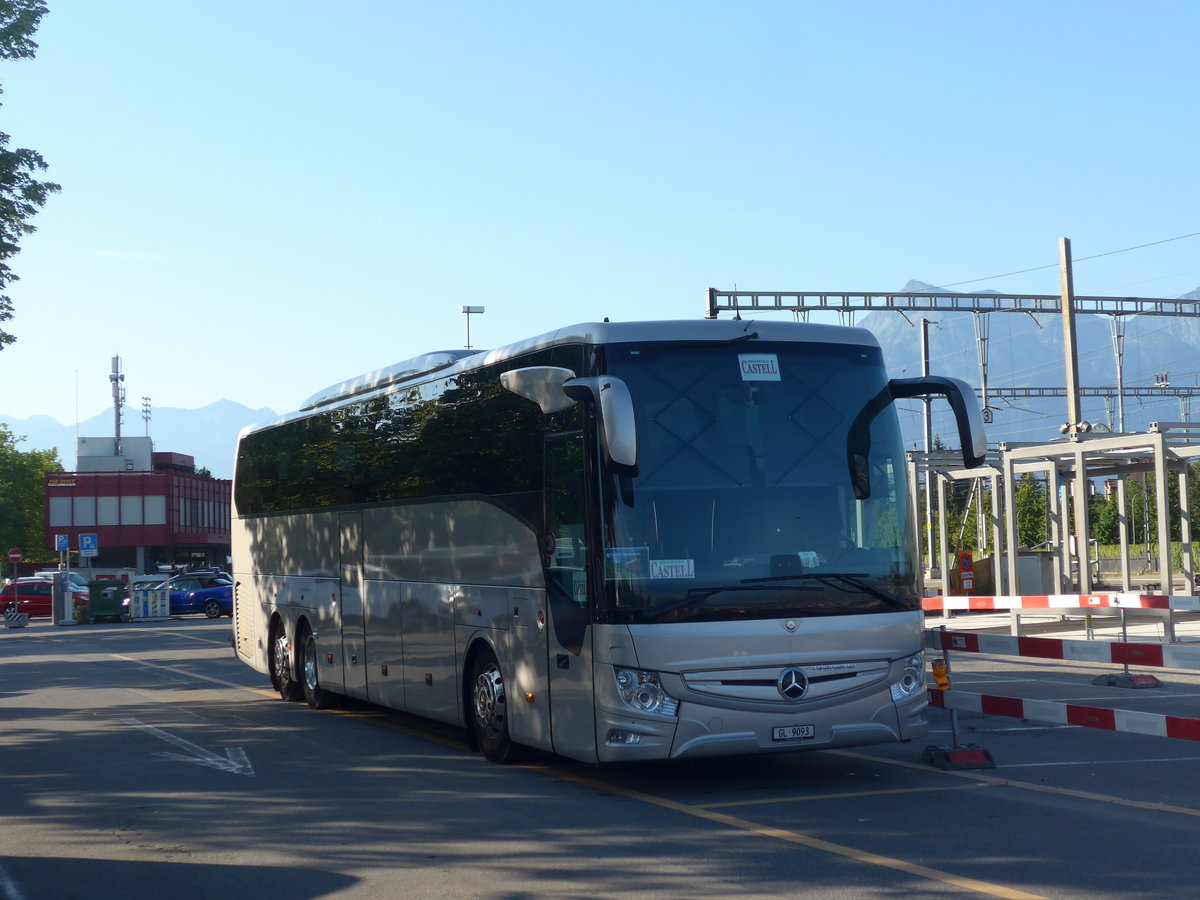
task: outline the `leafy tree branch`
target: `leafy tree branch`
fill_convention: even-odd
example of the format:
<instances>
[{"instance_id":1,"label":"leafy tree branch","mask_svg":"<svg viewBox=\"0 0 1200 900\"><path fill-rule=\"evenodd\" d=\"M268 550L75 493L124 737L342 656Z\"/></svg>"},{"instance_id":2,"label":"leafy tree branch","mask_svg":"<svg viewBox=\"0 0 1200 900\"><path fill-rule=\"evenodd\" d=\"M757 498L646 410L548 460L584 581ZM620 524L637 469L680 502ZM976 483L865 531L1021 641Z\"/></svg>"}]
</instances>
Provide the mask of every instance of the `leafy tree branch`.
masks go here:
<instances>
[{"instance_id":1,"label":"leafy tree branch","mask_svg":"<svg viewBox=\"0 0 1200 900\"><path fill-rule=\"evenodd\" d=\"M37 179L36 174L48 168L40 153L24 148L9 149L10 136L0 131L0 324L13 318L13 303L7 294L8 286L19 279L7 262L20 251L20 239L37 230L29 221L41 208L50 194L60 190L60 185ZM31 39L47 10L44 0L0 0L0 59L25 59L34 57L38 45ZM13 342L16 337L0 328L0 349Z\"/></svg>"}]
</instances>

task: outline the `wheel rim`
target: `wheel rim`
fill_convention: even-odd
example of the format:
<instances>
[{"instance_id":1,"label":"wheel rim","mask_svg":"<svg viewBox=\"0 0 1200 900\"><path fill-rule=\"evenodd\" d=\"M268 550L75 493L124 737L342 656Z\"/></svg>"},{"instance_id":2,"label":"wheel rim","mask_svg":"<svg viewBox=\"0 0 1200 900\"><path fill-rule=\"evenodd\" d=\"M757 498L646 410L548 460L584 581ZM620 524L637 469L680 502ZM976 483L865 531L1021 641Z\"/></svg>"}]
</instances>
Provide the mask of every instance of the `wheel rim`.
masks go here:
<instances>
[{"instance_id":1,"label":"wheel rim","mask_svg":"<svg viewBox=\"0 0 1200 900\"><path fill-rule=\"evenodd\" d=\"M210 618L218 618L220 615L220 605L217 601L213 600L207 602L205 609L206 615Z\"/></svg>"},{"instance_id":2,"label":"wheel rim","mask_svg":"<svg viewBox=\"0 0 1200 900\"><path fill-rule=\"evenodd\" d=\"M480 727L490 736L498 735L503 728L506 712L506 701L503 682L499 668L493 663L489 663L476 677L474 688L474 703L476 720Z\"/></svg>"},{"instance_id":3,"label":"wheel rim","mask_svg":"<svg viewBox=\"0 0 1200 900\"><path fill-rule=\"evenodd\" d=\"M280 635L276 640L274 646L274 665L275 675L281 684L286 683L291 680L290 665L290 655L285 635Z\"/></svg>"},{"instance_id":4,"label":"wheel rim","mask_svg":"<svg viewBox=\"0 0 1200 900\"><path fill-rule=\"evenodd\" d=\"M310 639L306 644L304 658L304 675L306 685L309 691L315 693L319 688L318 670L316 654L315 642Z\"/></svg>"}]
</instances>

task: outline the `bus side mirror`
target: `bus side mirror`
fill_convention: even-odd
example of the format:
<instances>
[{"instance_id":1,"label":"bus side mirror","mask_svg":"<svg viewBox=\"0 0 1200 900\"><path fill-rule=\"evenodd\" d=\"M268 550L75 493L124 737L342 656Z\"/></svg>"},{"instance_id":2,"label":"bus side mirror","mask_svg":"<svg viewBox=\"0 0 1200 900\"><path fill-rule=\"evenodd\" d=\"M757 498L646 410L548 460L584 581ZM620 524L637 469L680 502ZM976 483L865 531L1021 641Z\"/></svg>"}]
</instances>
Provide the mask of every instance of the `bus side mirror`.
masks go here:
<instances>
[{"instance_id":1,"label":"bus side mirror","mask_svg":"<svg viewBox=\"0 0 1200 900\"><path fill-rule=\"evenodd\" d=\"M500 380L503 387L519 396L537 403L544 414L550 414L564 410L574 405L576 400L569 397L563 390L563 383L576 377L575 372L566 368L541 366L516 369L501 373Z\"/></svg>"},{"instance_id":2,"label":"bus side mirror","mask_svg":"<svg viewBox=\"0 0 1200 900\"><path fill-rule=\"evenodd\" d=\"M610 467L619 474L636 475L638 468L638 447L633 403L627 385L616 376L597 376L578 378L571 369L543 366L510 370L499 375L502 386L517 395L537 403L543 413L548 414L565 410L579 401L592 402L595 406L606 459Z\"/></svg>"},{"instance_id":3,"label":"bus side mirror","mask_svg":"<svg viewBox=\"0 0 1200 900\"><path fill-rule=\"evenodd\" d=\"M638 471L638 445L633 402L627 386L620 378L605 375L570 379L562 385L564 392L574 400L587 400L594 403L606 458L611 469L619 474L636 475Z\"/></svg>"},{"instance_id":4,"label":"bus side mirror","mask_svg":"<svg viewBox=\"0 0 1200 900\"><path fill-rule=\"evenodd\" d=\"M987 443L983 418L973 390L967 383L959 379L943 376L924 376L904 379L892 379L889 384L891 395L894 399L920 397L938 394L946 397L954 413L958 429L965 468L973 468L982 465L987 454Z\"/></svg>"},{"instance_id":5,"label":"bus side mirror","mask_svg":"<svg viewBox=\"0 0 1200 900\"><path fill-rule=\"evenodd\" d=\"M880 412L896 400L940 394L946 396L955 414L962 448L964 467L973 468L983 464L987 453L987 444L982 415L971 387L960 379L942 376L924 376L907 379L893 379L876 395L864 405L850 425L847 440L847 458L850 480L856 499L867 500L871 493L869 466L871 438L870 433L871 423Z\"/></svg>"}]
</instances>

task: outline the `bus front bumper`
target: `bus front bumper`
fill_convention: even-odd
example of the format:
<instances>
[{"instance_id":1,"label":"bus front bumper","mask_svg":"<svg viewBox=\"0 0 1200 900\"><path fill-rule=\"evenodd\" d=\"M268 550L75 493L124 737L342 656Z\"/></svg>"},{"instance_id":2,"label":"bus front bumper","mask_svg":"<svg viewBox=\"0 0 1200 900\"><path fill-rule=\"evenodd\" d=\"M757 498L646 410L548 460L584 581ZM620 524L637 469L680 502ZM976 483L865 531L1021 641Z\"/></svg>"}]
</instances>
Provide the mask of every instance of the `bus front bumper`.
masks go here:
<instances>
[{"instance_id":1,"label":"bus front bumper","mask_svg":"<svg viewBox=\"0 0 1200 900\"><path fill-rule=\"evenodd\" d=\"M608 762L814 750L920 739L928 734L928 695L924 690L900 702L894 702L888 689L861 698L811 710L791 707L775 712L708 706L691 702L681 703L677 717L644 717L606 708L596 710L598 760Z\"/></svg>"}]
</instances>

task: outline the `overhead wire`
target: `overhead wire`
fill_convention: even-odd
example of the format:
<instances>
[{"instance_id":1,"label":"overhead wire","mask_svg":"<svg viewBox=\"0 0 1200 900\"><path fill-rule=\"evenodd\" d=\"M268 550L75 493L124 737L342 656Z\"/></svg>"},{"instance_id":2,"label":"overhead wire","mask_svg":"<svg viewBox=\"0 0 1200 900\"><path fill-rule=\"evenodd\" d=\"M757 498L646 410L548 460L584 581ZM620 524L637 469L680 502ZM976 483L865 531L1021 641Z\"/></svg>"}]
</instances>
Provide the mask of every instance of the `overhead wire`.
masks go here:
<instances>
[{"instance_id":1,"label":"overhead wire","mask_svg":"<svg viewBox=\"0 0 1200 900\"><path fill-rule=\"evenodd\" d=\"M1072 261L1076 263L1131 251L1194 237L1200 236L1200 232L1187 234L1134 246L1076 258ZM1001 278L1059 267L1058 263L1044 265L990 276L940 285L944 287L953 287Z\"/></svg>"},{"instance_id":2,"label":"overhead wire","mask_svg":"<svg viewBox=\"0 0 1200 900\"><path fill-rule=\"evenodd\" d=\"M989 381L1025 384L1050 374L1058 374L1059 362L1046 356L1041 362L1007 371L990 367ZM1050 410L1041 412L1022 407L1019 422L1007 421L1005 431L1015 438L1025 435L1035 436L1044 433L1048 423L1054 426L1061 417L1060 413ZM1171 327L1170 323L1155 323L1136 336L1140 339L1131 347L1134 365L1126 368L1125 384L1154 383L1157 372L1151 375L1144 368L1140 346ZM1173 410L1165 416L1158 414L1160 420L1173 417L1178 398L1164 397L1160 399L1138 398L1139 410L1148 421L1158 411ZM1199 236L1199 231L1164 239L1076 258L1074 262L1082 262ZM923 431L921 406L911 407L897 404L902 420L902 432L909 436ZM1005 316L1008 332L1005 336L992 336L1011 343L1033 335L1044 327L1034 319L1023 328L1014 326L1017 321ZM1105 398L1083 398L1086 417L1100 423L1113 415ZM1059 267L1057 263L990 276L946 284L941 287L953 287ZM956 350L934 351L930 358L931 367L945 367L946 362L961 365L962 347ZM947 413L935 409L933 417L934 432L939 434L953 432L953 425ZM1107 341L1081 352L1080 361L1094 361L1111 354ZM1173 374L1172 379L1177 383L1194 378L1200 383L1200 373L1189 372ZM1011 401L1005 401L1003 407L995 408L996 413L1017 412Z\"/></svg>"}]
</instances>

